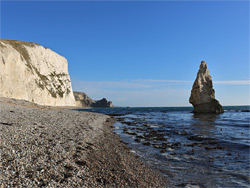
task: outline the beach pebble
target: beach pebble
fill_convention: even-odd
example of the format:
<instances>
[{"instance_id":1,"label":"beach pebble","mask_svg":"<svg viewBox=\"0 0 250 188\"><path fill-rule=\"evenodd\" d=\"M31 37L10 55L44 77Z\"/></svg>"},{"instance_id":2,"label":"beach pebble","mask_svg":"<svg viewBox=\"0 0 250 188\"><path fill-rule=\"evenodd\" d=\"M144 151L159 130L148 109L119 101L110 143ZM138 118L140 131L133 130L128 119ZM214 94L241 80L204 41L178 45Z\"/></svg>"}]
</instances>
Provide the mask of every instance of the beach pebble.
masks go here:
<instances>
[{"instance_id":1,"label":"beach pebble","mask_svg":"<svg viewBox=\"0 0 250 188\"><path fill-rule=\"evenodd\" d=\"M201 188L197 185L187 184L184 188Z\"/></svg>"},{"instance_id":2,"label":"beach pebble","mask_svg":"<svg viewBox=\"0 0 250 188\"><path fill-rule=\"evenodd\" d=\"M57 108L35 105L32 103L16 100L9 99L5 102L0 98L0 109L1 115L0 132L1 136L0 149L1 158L0 169L0 188L15 187L101 187L168 187L168 180L156 171L151 169L136 157L134 150L130 150L122 141L120 137L113 133L112 122L109 116L101 114L79 111L63 108ZM139 136L132 128L129 132L133 137ZM144 142L147 144L151 142Z\"/></svg>"}]
</instances>

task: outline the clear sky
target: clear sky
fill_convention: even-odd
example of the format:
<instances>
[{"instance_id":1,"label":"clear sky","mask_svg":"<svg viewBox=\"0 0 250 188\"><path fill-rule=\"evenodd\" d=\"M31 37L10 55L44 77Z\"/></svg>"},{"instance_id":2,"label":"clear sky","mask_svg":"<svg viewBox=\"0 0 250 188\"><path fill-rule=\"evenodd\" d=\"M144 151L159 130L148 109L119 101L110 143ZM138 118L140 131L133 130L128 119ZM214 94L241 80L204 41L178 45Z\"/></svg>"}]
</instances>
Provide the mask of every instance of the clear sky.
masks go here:
<instances>
[{"instance_id":1,"label":"clear sky","mask_svg":"<svg viewBox=\"0 0 250 188\"><path fill-rule=\"evenodd\" d=\"M51 49L67 58L69 65L69 71L74 90L86 92L92 99L99 99L105 97L118 106L189 106L188 101L193 83L202 60L207 62L214 84L216 98L224 105L250 105L249 30L249 1L119 1L38 1L6 1L1 1L1 29L1 38L11 39L35 42Z\"/></svg>"}]
</instances>

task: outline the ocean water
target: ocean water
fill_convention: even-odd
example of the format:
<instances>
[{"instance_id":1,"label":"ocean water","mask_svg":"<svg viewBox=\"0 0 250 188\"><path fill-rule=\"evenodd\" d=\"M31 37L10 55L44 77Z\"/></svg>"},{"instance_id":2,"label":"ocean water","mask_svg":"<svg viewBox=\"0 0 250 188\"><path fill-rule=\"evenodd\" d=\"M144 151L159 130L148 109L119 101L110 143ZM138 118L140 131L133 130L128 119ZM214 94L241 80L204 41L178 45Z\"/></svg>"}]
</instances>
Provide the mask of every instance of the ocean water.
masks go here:
<instances>
[{"instance_id":1,"label":"ocean water","mask_svg":"<svg viewBox=\"0 0 250 188\"><path fill-rule=\"evenodd\" d=\"M151 167L159 170L163 175L168 177L173 185L177 187L182 187L219 188L243 188L250 187L250 112L245 112L250 110L250 106L230 106L224 107L225 113L216 115L208 114L195 115L191 113L192 109L191 107L128 108L102 108L82 109L85 111L92 111L112 115L118 120L114 125L114 130L131 149L138 156Z\"/></svg>"}]
</instances>

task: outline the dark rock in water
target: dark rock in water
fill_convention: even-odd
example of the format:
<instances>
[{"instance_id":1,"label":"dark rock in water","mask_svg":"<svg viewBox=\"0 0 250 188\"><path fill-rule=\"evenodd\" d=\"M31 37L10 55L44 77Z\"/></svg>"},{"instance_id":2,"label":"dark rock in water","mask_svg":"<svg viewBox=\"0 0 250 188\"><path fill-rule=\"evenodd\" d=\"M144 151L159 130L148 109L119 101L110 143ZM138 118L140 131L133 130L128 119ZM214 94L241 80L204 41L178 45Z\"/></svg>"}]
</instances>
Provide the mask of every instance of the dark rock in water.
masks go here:
<instances>
[{"instance_id":1,"label":"dark rock in water","mask_svg":"<svg viewBox=\"0 0 250 188\"><path fill-rule=\"evenodd\" d=\"M142 139L145 137L143 136L138 135L135 137Z\"/></svg>"},{"instance_id":2,"label":"dark rock in water","mask_svg":"<svg viewBox=\"0 0 250 188\"><path fill-rule=\"evenodd\" d=\"M241 112L250 112L250 110L241 110Z\"/></svg>"},{"instance_id":3,"label":"dark rock in water","mask_svg":"<svg viewBox=\"0 0 250 188\"><path fill-rule=\"evenodd\" d=\"M147 146L151 145L150 142L143 142L143 145L147 145Z\"/></svg>"},{"instance_id":4,"label":"dark rock in water","mask_svg":"<svg viewBox=\"0 0 250 188\"><path fill-rule=\"evenodd\" d=\"M127 131L126 134L132 135L136 135L136 133L135 132Z\"/></svg>"},{"instance_id":5,"label":"dark rock in water","mask_svg":"<svg viewBox=\"0 0 250 188\"><path fill-rule=\"evenodd\" d=\"M213 138L200 136L201 135L195 135L193 136L188 137L188 140L201 141L211 141L211 143L215 142L210 140L213 140Z\"/></svg>"},{"instance_id":6,"label":"dark rock in water","mask_svg":"<svg viewBox=\"0 0 250 188\"><path fill-rule=\"evenodd\" d=\"M189 101L194 107L194 113L215 113L217 114L225 112L219 102L215 98L215 92L213 88L212 78L211 77L205 61L202 61L200 67L199 72L198 70L197 76L192 88L191 95L189 99Z\"/></svg>"},{"instance_id":7,"label":"dark rock in water","mask_svg":"<svg viewBox=\"0 0 250 188\"><path fill-rule=\"evenodd\" d=\"M136 137L135 142L140 142L141 140L137 138Z\"/></svg>"}]
</instances>

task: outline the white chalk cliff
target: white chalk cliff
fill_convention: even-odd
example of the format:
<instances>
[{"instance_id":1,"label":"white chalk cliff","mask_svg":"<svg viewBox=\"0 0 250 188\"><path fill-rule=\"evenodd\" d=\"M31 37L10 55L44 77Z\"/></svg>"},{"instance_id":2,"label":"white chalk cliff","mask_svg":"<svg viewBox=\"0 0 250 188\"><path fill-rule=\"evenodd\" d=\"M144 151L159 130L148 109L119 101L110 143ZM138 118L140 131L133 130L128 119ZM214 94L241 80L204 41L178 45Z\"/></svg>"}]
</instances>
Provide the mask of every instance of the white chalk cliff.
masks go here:
<instances>
[{"instance_id":1,"label":"white chalk cliff","mask_svg":"<svg viewBox=\"0 0 250 188\"><path fill-rule=\"evenodd\" d=\"M72 89L70 77L68 71L68 64L66 59L53 51L40 45L35 43L4 39L0 39L0 97L4 97L27 100L41 105L62 106L75 106L75 101Z\"/></svg>"}]
</instances>

